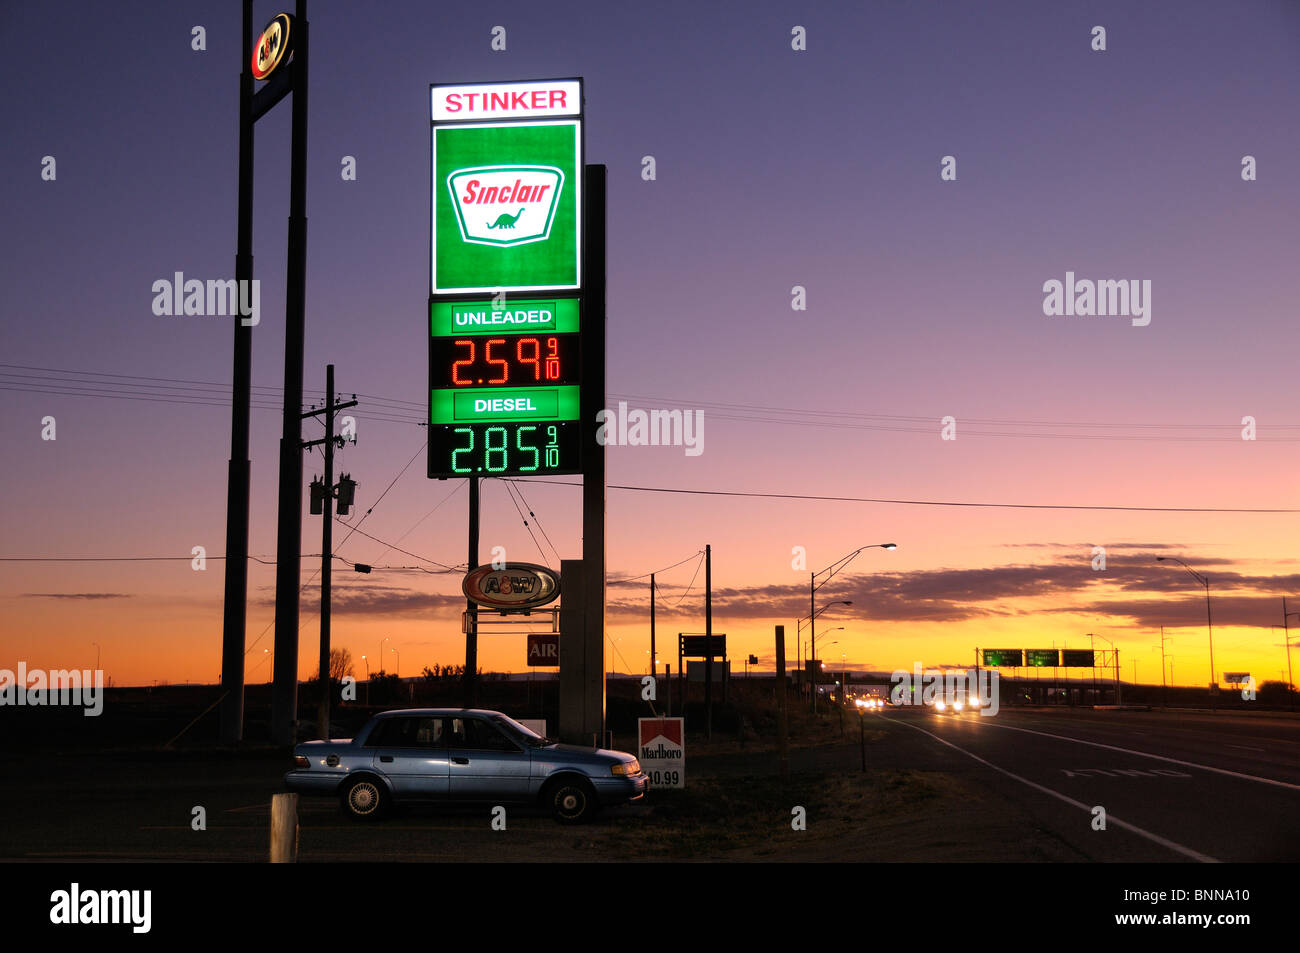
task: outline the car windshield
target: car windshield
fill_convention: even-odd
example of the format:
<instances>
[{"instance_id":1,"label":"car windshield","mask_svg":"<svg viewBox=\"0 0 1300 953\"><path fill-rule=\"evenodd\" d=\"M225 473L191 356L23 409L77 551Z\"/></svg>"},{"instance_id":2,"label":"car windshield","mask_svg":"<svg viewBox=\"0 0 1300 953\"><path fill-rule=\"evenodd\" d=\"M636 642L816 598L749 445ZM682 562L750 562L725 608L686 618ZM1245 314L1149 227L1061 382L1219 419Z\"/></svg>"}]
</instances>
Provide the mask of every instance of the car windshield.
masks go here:
<instances>
[{"instance_id":1,"label":"car windshield","mask_svg":"<svg viewBox=\"0 0 1300 953\"><path fill-rule=\"evenodd\" d=\"M490 720L508 734L529 746L541 746L549 743L549 739L543 737L524 725L505 715L497 715Z\"/></svg>"}]
</instances>

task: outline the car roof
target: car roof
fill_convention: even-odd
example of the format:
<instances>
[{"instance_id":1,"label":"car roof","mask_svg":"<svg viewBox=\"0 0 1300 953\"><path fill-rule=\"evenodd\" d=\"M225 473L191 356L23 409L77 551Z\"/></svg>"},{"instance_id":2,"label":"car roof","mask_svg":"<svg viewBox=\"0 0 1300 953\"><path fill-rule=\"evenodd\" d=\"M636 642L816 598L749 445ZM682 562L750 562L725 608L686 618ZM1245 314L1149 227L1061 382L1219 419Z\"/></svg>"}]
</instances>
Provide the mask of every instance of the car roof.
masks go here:
<instances>
[{"instance_id":1,"label":"car roof","mask_svg":"<svg viewBox=\"0 0 1300 953\"><path fill-rule=\"evenodd\" d=\"M463 715L498 716L504 714L498 711L466 708L411 708L407 709L396 709L377 713L374 718L385 718L399 716L422 715Z\"/></svg>"}]
</instances>

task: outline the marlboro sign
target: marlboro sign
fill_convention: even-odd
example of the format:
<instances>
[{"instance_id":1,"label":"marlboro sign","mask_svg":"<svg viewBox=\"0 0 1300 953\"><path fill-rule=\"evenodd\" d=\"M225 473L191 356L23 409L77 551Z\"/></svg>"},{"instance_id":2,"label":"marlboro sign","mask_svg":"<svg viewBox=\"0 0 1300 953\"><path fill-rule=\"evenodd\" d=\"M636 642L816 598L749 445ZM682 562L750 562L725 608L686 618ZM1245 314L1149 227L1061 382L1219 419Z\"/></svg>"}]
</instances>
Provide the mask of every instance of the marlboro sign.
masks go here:
<instances>
[{"instance_id":1,"label":"marlboro sign","mask_svg":"<svg viewBox=\"0 0 1300 953\"><path fill-rule=\"evenodd\" d=\"M658 787L685 788L684 751L684 717L667 718L638 718L638 757L651 785Z\"/></svg>"}]
</instances>

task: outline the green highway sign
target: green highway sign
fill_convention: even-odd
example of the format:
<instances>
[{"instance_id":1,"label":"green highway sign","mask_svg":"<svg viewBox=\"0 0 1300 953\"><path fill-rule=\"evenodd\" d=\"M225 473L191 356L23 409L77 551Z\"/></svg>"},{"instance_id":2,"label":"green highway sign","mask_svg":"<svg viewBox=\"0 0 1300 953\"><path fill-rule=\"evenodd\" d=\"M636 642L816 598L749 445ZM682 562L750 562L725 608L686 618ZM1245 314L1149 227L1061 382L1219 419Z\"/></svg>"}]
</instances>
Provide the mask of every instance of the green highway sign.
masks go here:
<instances>
[{"instance_id":1,"label":"green highway sign","mask_svg":"<svg viewBox=\"0 0 1300 953\"><path fill-rule=\"evenodd\" d=\"M1055 667L1059 665L1058 649L1027 649L1025 653L1027 667Z\"/></svg>"},{"instance_id":2,"label":"green highway sign","mask_svg":"<svg viewBox=\"0 0 1300 953\"><path fill-rule=\"evenodd\" d=\"M1068 650L1062 650L1062 665L1065 667L1086 667L1090 668L1095 666L1094 654L1093 650Z\"/></svg>"},{"instance_id":3,"label":"green highway sign","mask_svg":"<svg viewBox=\"0 0 1300 953\"><path fill-rule=\"evenodd\" d=\"M982 651L984 667L1022 667L1024 663L1022 650L986 649Z\"/></svg>"}]
</instances>

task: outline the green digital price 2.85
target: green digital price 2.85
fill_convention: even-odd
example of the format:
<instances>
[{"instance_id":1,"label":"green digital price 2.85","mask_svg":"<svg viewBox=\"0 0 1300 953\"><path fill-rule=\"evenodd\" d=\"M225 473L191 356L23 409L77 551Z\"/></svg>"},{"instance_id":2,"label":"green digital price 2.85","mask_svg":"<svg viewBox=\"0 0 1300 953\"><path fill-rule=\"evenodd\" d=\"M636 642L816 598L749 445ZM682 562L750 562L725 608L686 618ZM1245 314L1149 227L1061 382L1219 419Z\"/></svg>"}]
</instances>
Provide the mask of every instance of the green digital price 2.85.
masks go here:
<instances>
[{"instance_id":1,"label":"green digital price 2.85","mask_svg":"<svg viewBox=\"0 0 1300 953\"><path fill-rule=\"evenodd\" d=\"M553 473L572 472L578 468L577 421L505 421L497 423L434 426L431 432L431 454L436 469L453 476L476 476L509 473Z\"/></svg>"}]
</instances>

